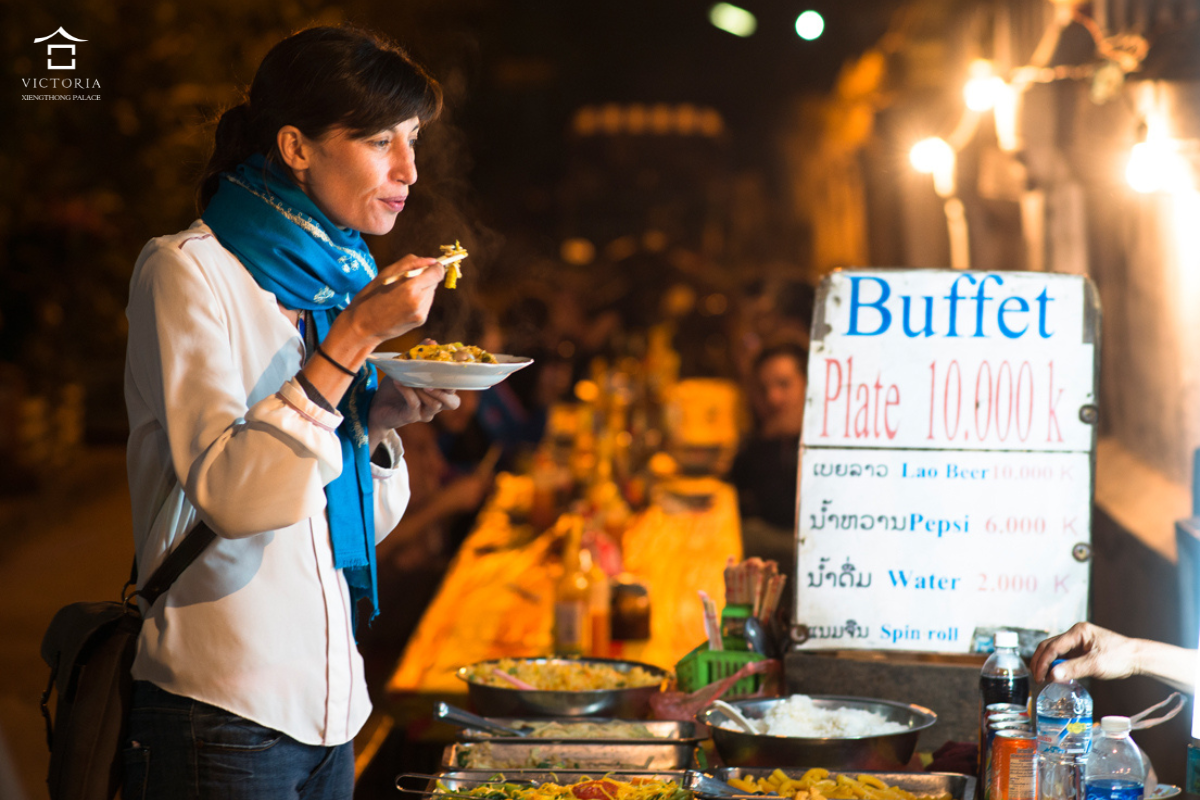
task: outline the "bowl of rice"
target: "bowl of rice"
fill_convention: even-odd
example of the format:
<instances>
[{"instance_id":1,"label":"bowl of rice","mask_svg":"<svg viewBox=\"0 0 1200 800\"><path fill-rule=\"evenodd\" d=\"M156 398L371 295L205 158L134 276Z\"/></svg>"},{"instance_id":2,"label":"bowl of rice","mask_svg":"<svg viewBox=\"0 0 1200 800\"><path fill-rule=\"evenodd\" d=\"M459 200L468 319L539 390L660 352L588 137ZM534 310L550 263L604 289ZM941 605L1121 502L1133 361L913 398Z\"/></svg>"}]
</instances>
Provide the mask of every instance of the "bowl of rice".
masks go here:
<instances>
[{"instance_id":1,"label":"bowl of rice","mask_svg":"<svg viewBox=\"0 0 1200 800\"><path fill-rule=\"evenodd\" d=\"M645 718L648 714L650 698L663 690L670 673L658 667L638 662L597 658L548 658L510 658L484 661L459 669L456 675L467 684L469 702L477 713L495 717L541 717L596 716L629 719ZM519 688L498 673L503 673L535 688Z\"/></svg>"},{"instance_id":2,"label":"bowl of rice","mask_svg":"<svg viewBox=\"0 0 1200 800\"><path fill-rule=\"evenodd\" d=\"M937 722L937 714L924 707L885 700L853 697L793 695L785 698L742 701L732 703L759 731L753 734L744 731L739 725L716 708L707 708L697 718L710 726L714 745L727 766L811 766L837 770L894 770L905 766L912 757L920 733Z\"/></svg>"}]
</instances>

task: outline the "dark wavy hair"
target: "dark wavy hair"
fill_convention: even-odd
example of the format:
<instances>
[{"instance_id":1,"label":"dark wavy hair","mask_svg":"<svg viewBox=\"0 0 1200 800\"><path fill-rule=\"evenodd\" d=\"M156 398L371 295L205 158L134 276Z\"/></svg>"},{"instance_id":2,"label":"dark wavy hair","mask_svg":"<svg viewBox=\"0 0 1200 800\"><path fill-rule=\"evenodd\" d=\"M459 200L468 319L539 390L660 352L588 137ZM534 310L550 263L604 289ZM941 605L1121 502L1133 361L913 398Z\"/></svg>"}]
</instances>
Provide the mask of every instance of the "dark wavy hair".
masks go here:
<instances>
[{"instance_id":1,"label":"dark wavy hair","mask_svg":"<svg viewBox=\"0 0 1200 800\"><path fill-rule=\"evenodd\" d=\"M416 116L423 124L437 117L442 107L441 85L399 47L368 31L352 26L310 28L291 35L274 46L264 58L255 75L245 101L223 112L216 129L214 149L198 187L198 206L203 212L217 189L221 172L230 171L256 152L284 168L277 144L277 132L285 125L293 125L309 138L319 138L337 125L347 128L352 136L368 136Z\"/></svg>"},{"instance_id":2,"label":"dark wavy hair","mask_svg":"<svg viewBox=\"0 0 1200 800\"><path fill-rule=\"evenodd\" d=\"M790 357L794 361L800 376L807 376L808 352L800 343L792 341L779 341L768 345L761 350L755 358L753 364L754 372L757 373L767 361L780 356Z\"/></svg>"}]
</instances>

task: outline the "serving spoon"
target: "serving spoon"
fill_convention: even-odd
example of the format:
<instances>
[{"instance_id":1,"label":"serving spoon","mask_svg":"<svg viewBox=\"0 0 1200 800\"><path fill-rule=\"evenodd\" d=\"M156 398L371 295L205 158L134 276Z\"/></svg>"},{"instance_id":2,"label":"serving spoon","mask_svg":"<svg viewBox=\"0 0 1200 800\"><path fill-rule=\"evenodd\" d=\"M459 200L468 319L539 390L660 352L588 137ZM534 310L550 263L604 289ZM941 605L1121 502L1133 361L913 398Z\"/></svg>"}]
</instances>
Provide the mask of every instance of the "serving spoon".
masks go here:
<instances>
[{"instance_id":1,"label":"serving spoon","mask_svg":"<svg viewBox=\"0 0 1200 800\"><path fill-rule=\"evenodd\" d=\"M497 735L516 737L528 737L531 731L527 730L512 728L444 702L438 702L435 706L434 717L460 727L484 730Z\"/></svg>"},{"instance_id":2,"label":"serving spoon","mask_svg":"<svg viewBox=\"0 0 1200 800\"><path fill-rule=\"evenodd\" d=\"M747 733L758 735L759 732L752 722L743 715L737 708L726 702L721 700L716 700L712 702L711 706L722 712L728 718L732 720L736 723Z\"/></svg>"},{"instance_id":3,"label":"serving spoon","mask_svg":"<svg viewBox=\"0 0 1200 800\"><path fill-rule=\"evenodd\" d=\"M508 673L494 665L491 670L492 674L510 684L515 688L521 690L538 690L536 687Z\"/></svg>"}]
</instances>

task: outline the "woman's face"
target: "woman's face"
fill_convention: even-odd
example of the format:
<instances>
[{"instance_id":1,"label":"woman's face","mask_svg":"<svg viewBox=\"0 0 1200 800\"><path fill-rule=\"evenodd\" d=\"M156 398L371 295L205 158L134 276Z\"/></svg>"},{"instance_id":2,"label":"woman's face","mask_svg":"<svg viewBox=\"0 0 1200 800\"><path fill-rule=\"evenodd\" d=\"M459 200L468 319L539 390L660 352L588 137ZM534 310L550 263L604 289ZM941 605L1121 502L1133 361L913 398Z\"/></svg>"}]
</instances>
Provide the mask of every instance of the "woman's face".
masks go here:
<instances>
[{"instance_id":1,"label":"woman's face","mask_svg":"<svg viewBox=\"0 0 1200 800\"><path fill-rule=\"evenodd\" d=\"M337 127L318 140L300 136L300 161L288 159L302 188L335 224L368 234L381 235L390 231L404 206L411 186L416 182L415 148L420 125L418 118L413 117L392 127L364 137L352 137L345 128Z\"/></svg>"}]
</instances>

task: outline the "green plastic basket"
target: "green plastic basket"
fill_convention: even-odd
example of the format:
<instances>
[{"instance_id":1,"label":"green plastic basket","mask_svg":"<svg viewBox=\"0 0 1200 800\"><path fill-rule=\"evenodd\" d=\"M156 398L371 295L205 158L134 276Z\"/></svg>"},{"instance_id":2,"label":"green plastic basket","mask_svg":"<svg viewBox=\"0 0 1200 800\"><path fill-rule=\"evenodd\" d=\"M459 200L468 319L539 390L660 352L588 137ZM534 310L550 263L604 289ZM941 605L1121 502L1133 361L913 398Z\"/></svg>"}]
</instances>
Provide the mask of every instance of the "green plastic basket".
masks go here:
<instances>
[{"instance_id":1,"label":"green plastic basket","mask_svg":"<svg viewBox=\"0 0 1200 800\"><path fill-rule=\"evenodd\" d=\"M720 651L711 651L706 641L690 652L677 663L675 669L678 686L684 692L691 693L720 680L731 676L748 664L764 660L764 655L743 649L728 649ZM726 693L726 697L740 697L752 694L759 688L761 676L753 675L737 681ZM727 649L734 642L726 642Z\"/></svg>"}]
</instances>

